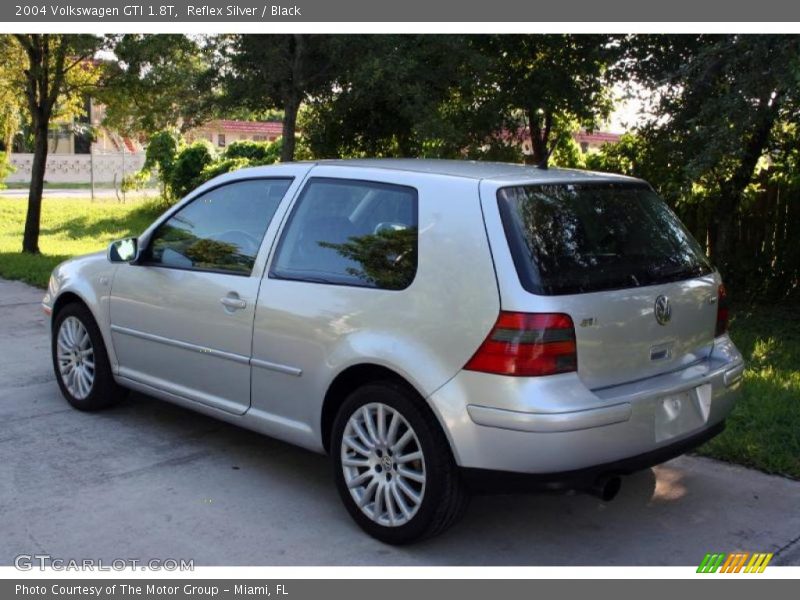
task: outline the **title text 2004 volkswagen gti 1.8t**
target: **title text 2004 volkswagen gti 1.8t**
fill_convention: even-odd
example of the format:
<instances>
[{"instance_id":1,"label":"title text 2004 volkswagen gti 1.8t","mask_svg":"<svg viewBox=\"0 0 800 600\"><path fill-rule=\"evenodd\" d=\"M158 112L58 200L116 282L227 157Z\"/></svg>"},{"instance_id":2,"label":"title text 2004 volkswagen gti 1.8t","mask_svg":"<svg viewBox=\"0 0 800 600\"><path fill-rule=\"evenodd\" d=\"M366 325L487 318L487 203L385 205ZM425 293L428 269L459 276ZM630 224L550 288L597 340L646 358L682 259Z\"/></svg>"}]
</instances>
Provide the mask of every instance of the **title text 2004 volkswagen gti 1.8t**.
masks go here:
<instances>
[{"instance_id":1,"label":"title text 2004 volkswagen gti 1.8t","mask_svg":"<svg viewBox=\"0 0 800 600\"><path fill-rule=\"evenodd\" d=\"M620 486L620 476L678 455L719 433L734 403L745 363L726 333L728 312L722 280L677 218L645 182L620 176L503 164L421 160L363 160L289 164L241 170L209 181L169 210L139 237L113 242L106 252L66 261L54 270L43 305L52 322L52 356L58 384L67 400L79 410L106 408L131 388L333 457L336 485L349 514L368 533L388 543L403 543L442 532L463 513L469 493L523 488L584 489L610 500Z\"/></svg>"}]
</instances>

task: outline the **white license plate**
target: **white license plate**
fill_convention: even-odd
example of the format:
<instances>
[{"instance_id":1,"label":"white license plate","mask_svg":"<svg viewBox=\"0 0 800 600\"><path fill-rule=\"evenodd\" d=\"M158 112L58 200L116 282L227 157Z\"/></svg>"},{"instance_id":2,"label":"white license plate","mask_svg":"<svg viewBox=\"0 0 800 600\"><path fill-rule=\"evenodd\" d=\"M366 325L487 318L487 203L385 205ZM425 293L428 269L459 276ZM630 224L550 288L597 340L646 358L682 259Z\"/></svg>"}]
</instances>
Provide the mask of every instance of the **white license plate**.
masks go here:
<instances>
[{"instance_id":1,"label":"white license plate","mask_svg":"<svg viewBox=\"0 0 800 600\"><path fill-rule=\"evenodd\" d=\"M662 397L656 400L655 415L655 442L661 442L691 432L702 427L708 420L711 407L711 384L705 384L692 389Z\"/></svg>"}]
</instances>

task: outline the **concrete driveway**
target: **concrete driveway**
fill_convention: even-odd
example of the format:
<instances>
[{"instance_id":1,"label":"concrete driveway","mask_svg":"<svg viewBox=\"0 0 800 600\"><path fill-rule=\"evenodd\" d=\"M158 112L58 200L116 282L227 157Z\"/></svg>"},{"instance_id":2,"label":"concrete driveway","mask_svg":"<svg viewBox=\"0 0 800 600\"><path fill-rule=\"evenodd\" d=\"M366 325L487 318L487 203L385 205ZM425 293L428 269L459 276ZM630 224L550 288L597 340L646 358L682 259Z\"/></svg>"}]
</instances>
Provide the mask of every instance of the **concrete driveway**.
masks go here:
<instances>
[{"instance_id":1,"label":"concrete driveway","mask_svg":"<svg viewBox=\"0 0 800 600\"><path fill-rule=\"evenodd\" d=\"M70 408L60 395L51 372L48 336L40 307L41 291L21 283L0 281L0 564L9 565L17 554L45 553L64 559L194 558L196 565L697 565L706 552L758 551L778 553L772 564L800 564L800 483L706 459L684 457L626 479L619 497L607 505L590 496L538 495L475 498L464 520L443 536L412 547L392 548L370 539L353 524L336 495L328 459L138 394L107 412L86 415Z\"/></svg>"}]
</instances>

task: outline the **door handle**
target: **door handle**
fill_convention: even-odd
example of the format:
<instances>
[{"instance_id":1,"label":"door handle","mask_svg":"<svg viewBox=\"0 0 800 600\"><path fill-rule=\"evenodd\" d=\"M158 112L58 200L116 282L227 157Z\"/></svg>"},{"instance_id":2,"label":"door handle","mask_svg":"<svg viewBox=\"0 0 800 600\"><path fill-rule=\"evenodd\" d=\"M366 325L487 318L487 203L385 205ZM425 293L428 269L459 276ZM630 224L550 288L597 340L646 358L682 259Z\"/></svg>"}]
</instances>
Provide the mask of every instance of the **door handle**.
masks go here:
<instances>
[{"instance_id":1,"label":"door handle","mask_svg":"<svg viewBox=\"0 0 800 600\"><path fill-rule=\"evenodd\" d=\"M226 296L220 299L220 303L228 310L238 310L246 308L247 302L234 294Z\"/></svg>"}]
</instances>

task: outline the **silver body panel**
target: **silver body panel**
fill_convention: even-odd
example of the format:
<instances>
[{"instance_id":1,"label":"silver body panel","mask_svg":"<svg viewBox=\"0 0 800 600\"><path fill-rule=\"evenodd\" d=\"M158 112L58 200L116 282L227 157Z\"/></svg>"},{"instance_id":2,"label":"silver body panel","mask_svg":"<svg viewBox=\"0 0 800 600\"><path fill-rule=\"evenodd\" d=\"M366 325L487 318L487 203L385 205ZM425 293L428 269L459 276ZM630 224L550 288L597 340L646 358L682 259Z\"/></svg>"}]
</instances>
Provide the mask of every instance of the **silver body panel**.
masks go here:
<instances>
[{"instance_id":1,"label":"silver body panel","mask_svg":"<svg viewBox=\"0 0 800 600\"><path fill-rule=\"evenodd\" d=\"M268 228L250 276L111 263L99 254L68 261L56 268L45 302L51 308L63 294L74 294L90 307L101 329L117 379L122 384L207 414L318 451L323 451L322 412L325 396L335 378L350 367L366 364L384 366L405 379L426 400L444 428L459 466L533 473L574 470L647 452L717 424L730 413L741 378L743 359L727 336L713 339L718 274L663 285L565 296L537 296L521 288L497 210L496 191L503 186L525 183L621 179L616 176L462 161L368 160L292 164L241 170L207 183L157 220L139 239L143 246L163 219L207 189L242 178L289 176L294 179ZM277 241L307 177L354 179L413 186L418 191L419 259L416 277L407 289L395 291L271 278L268 274ZM578 372L544 377L515 378L462 370L492 327L500 310L569 313L576 325ZM652 312L658 295L668 295L673 305L672 321L659 326ZM246 304L231 312L219 300L235 292ZM676 421L663 416L674 405L684 410Z\"/></svg>"}]
</instances>

